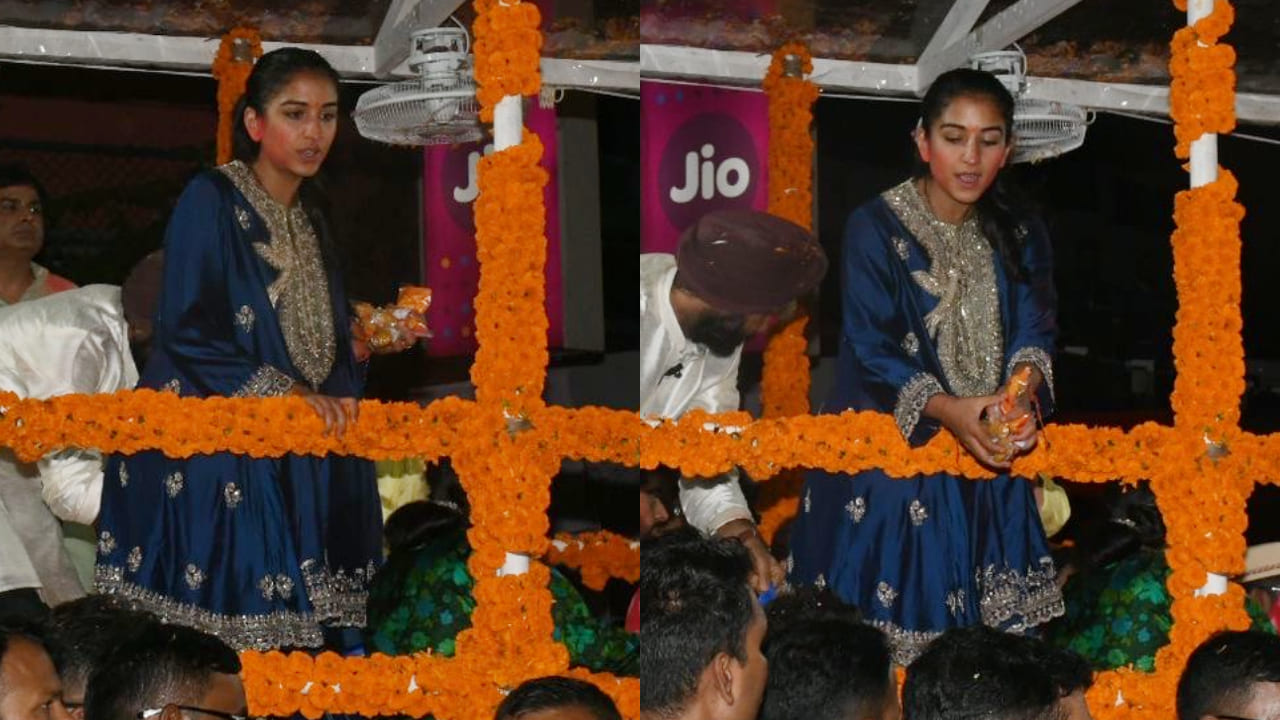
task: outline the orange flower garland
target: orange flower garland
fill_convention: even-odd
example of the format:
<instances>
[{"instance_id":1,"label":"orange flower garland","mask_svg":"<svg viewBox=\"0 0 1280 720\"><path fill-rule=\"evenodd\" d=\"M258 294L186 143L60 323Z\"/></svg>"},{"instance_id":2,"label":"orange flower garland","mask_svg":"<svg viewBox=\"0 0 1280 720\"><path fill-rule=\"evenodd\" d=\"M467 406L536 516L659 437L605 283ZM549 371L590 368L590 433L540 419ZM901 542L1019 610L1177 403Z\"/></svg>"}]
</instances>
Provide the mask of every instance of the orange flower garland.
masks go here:
<instances>
[{"instance_id":1,"label":"orange flower garland","mask_svg":"<svg viewBox=\"0 0 1280 720\"><path fill-rule=\"evenodd\" d=\"M619 578L631 583L638 583L640 567L639 547L637 542L610 532L590 532L585 533L557 535L546 555L547 563L554 565L561 565L579 570L584 585L595 590L603 590L610 578Z\"/></svg>"},{"instance_id":2,"label":"orange flower garland","mask_svg":"<svg viewBox=\"0 0 1280 720\"><path fill-rule=\"evenodd\" d=\"M768 211L811 230L812 226L812 163L814 145L810 129L812 118L811 106L819 94L817 86L805 77L812 72L812 60L808 49L800 43L788 43L775 52L762 85L768 99L769 127L768 183L769 191ZM810 377L805 330L808 318L802 313L773 335L764 351L764 366L761 385L764 417L782 417L809 414ZM759 529L766 542L771 542L780 526L795 515L803 482L802 473L793 470L783 472L761 488L758 504L761 514ZM788 76L789 61L799 73L798 77Z\"/></svg>"},{"instance_id":3,"label":"orange flower garland","mask_svg":"<svg viewBox=\"0 0 1280 720\"><path fill-rule=\"evenodd\" d=\"M217 146L217 164L221 165L232 160L232 140L234 123L239 120L232 117L236 103L244 92L248 77L252 70L254 61L262 55L261 38L255 29L242 27L231 30L223 36L211 68L213 77L218 81L217 99L218 109ZM235 47L237 41L248 42L251 56L248 61L236 60Z\"/></svg>"},{"instance_id":4,"label":"orange flower garland","mask_svg":"<svg viewBox=\"0 0 1280 720\"><path fill-rule=\"evenodd\" d=\"M543 38L539 30L540 14L535 4L518 0L475 0L474 5L477 15L473 28L477 96L481 106L481 119L492 123L494 106L505 96L531 96L537 94L541 88L540 55Z\"/></svg>"},{"instance_id":5,"label":"orange flower garland","mask_svg":"<svg viewBox=\"0 0 1280 720\"><path fill-rule=\"evenodd\" d=\"M1175 119L1176 155L1181 158L1189 158L1191 142L1204 133L1225 133L1235 128L1235 52L1231 46L1217 43L1234 22L1234 10L1228 0L1215 0L1213 12L1193 25L1177 30L1171 43L1170 76L1170 115ZM1186 11L1185 0L1175 0L1175 5Z\"/></svg>"}]
</instances>

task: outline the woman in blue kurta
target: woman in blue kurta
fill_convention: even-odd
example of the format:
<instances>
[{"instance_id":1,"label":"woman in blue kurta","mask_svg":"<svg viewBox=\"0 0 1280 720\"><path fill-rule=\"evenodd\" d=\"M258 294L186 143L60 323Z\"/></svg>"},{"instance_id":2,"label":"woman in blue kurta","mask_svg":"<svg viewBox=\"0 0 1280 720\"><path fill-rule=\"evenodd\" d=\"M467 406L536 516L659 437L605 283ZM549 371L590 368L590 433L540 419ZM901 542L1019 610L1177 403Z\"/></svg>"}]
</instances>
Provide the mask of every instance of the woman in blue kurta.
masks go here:
<instances>
[{"instance_id":1,"label":"woman in blue kurta","mask_svg":"<svg viewBox=\"0 0 1280 720\"><path fill-rule=\"evenodd\" d=\"M1056 330L1050 247L1042 224L1014 212L995 181L1011 150L1013 100L992 75L965 69L943 74L925 96L915 143L925 166L913 177L856 210L848 221L843 248L843 322L837 382L823 411L866 410L891 413L910 444L921 445L946 426L978 460L1000 473L995 479L975 481L943 474L895 479L876 469L849 476L816 471L809 473L792 537L791 582L829 587L891 636L896 660L906 665L932 638L949 627L980 623L1017 632L1048 620L1064 610L1030 482L1007 474L1008 462L981 422L1012 372L1027 363L1043 412L1052 403L1052 353ZM1015 438L1020 450L1030 449L1037 435L1033 422Z\"/></svg>"},{"instance_id":2,"label":"woman in blue kurta","mask_svg":"<svg viewBox=\"0 0 1280 720\"><path fill-rule=\"evenodd\" d=\"M350 320L322 214L306 181L318 171L335 135L337 112L337 74L318 54L288 48L262 56L249 77L236 130L237 160L196 176L181 195L166 232L164 280L151 354L139 385L188 397L303 395L336 433L352 422L364 375L352 352ZM123 595L170 620L211 632L238 649L322 645L324 627L363 626L367 584L380 558L381 517L372 464L354 457L288 455L274 460L222 453L175 460L150 452L110 460L104 484L96 575L98 591Z\"/></svg>"}]
</instances>

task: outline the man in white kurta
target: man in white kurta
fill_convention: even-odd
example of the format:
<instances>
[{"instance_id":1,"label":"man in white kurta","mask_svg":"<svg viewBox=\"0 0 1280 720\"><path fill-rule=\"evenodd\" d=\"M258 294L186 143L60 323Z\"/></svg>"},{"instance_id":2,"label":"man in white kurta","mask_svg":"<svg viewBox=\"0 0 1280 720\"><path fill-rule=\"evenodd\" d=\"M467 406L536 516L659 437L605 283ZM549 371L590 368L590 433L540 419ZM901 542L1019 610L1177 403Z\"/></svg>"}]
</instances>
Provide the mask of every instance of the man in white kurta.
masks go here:
<instances>
[{"instance_id":1,"label":"man in white kurta","mask_svg":"<svg viewBox=\"0 0 1280 720\"><path fill-rule=\"evenodd\" d=\"M825 255L813 236L795 224L764 213L744 211L716 211L701 218L682 235L678 254L643 254L640 258L640 414L674 419L695 408L714 413L740 410L738 374L743 342L766 327L769 319L815 288L827 269ZM739 538L753 554L758 589L783 580L785 575L755 530L753 517L734 473L711 479L681 479L680 502L688 523L704 533Z\"/></svg>"},{"instance_id":2,"label":"man in white kurta","mask_svg":"<svg viewBox=\"0 0 1280 720\"><path fill-rule=\"evenodd\" d=\"M115 286L93 285L0 309L0 391L11 392L25 398L46 399L57 395L107 393L134 387L138 378L121 300L121 289ZM102 480L102 458L94 451L65 451L33 463L20 463L8 449L0 449L0 593L34 589L45 604L53 605L85 594L65 550L59 519L90 525L97 516Z\"/></svg>"}]
</instances>

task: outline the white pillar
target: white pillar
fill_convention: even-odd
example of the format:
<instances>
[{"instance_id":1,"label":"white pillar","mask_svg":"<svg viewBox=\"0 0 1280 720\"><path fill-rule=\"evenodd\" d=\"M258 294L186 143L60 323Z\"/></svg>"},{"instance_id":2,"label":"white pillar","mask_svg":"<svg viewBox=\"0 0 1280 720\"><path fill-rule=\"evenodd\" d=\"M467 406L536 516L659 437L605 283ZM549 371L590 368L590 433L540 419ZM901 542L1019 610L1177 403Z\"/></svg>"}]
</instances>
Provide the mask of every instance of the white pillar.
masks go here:
<instances>
[{"instance_id":1,"label":"white pillar","mask_svg":"<svg viewBox=\"0 0 1280 720\"><path fill-rule=\"evenodd\" d=\"M1218 159L1217 134L1205 133L1190 145L1190 185L1194 188L1209 184L1217 179ZM1212 13L1214 6L1214 0L1188 0L1187 18L1189 26Z\"/></svg>"}]
</instances>

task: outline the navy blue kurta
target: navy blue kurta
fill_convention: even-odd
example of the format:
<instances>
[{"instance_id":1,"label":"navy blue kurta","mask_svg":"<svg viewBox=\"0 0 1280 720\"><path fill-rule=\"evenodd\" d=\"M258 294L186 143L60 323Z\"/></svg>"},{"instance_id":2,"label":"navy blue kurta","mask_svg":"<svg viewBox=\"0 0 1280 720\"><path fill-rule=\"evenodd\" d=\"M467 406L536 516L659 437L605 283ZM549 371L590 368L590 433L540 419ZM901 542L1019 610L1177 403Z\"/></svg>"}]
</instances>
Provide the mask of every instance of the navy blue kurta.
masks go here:
<instances>
[{"instance_id":1,"label":"navy blue kurta","mask_svg":"<svg viewBox=\"0 0 1280 720\"><path fill-rule=\"evenodd\" d=\"M223 453L172 460L155 451L111 459L107 466L99 525L98 591L121 594L172 621L210 631L238 649L321 645L321 625L363 626L367 583L381 558L381 516L372 463L354 457L285 456L274 460ZM295 380L333 397L360 397L364 376L351 351L350 321L338 272L322 258L332 316L333 360L326 378L316 388L292 359L278 309L267 291L279 274L255 243L268 248L275 239L266 220L246 195L223 173L214 169L194 177L179 200L167 229L164 280L152 352L138 386L177 392L183 396L279 395Z\"/></svg>"},{"instance_id":2,"label":"navy blue kurta","mask_svg":"<svg viewBox=\"0 0 1280 720\"><path fill-rule=\"evenodd\" d=\"M894 480L878 469L849 475L812 471L807 476L800 512L791 535L790 579L793 584L828 586L889 634L897 660L905 665L935 636L949 627L981 623L1016 631L1041 623L1062 612L1062 604L1030 480L1002 475L992 480L974 481L942 474ZM916 235L933 219L910 218L900 209L912 186L904 184L857 209L848 220L842 256L843 324L836 384L822 412L837 413L850 409L892 413L912 445L924 444L939 430L939 424L919 414L933 392L969 395L955 390L926 319L941 299L924 288L919 278L932 267L929 251ZM1041 225L1028 222L1021 226L1027 282L1013 281L983 239L977 240L994 270L997 339L990 376L1001 385L1017 362L1033 362L1046 376L1039 398L1046 413L1051 408L1052 353L1056 331L1050 245Z\"/></svg>"}]
</instances>

